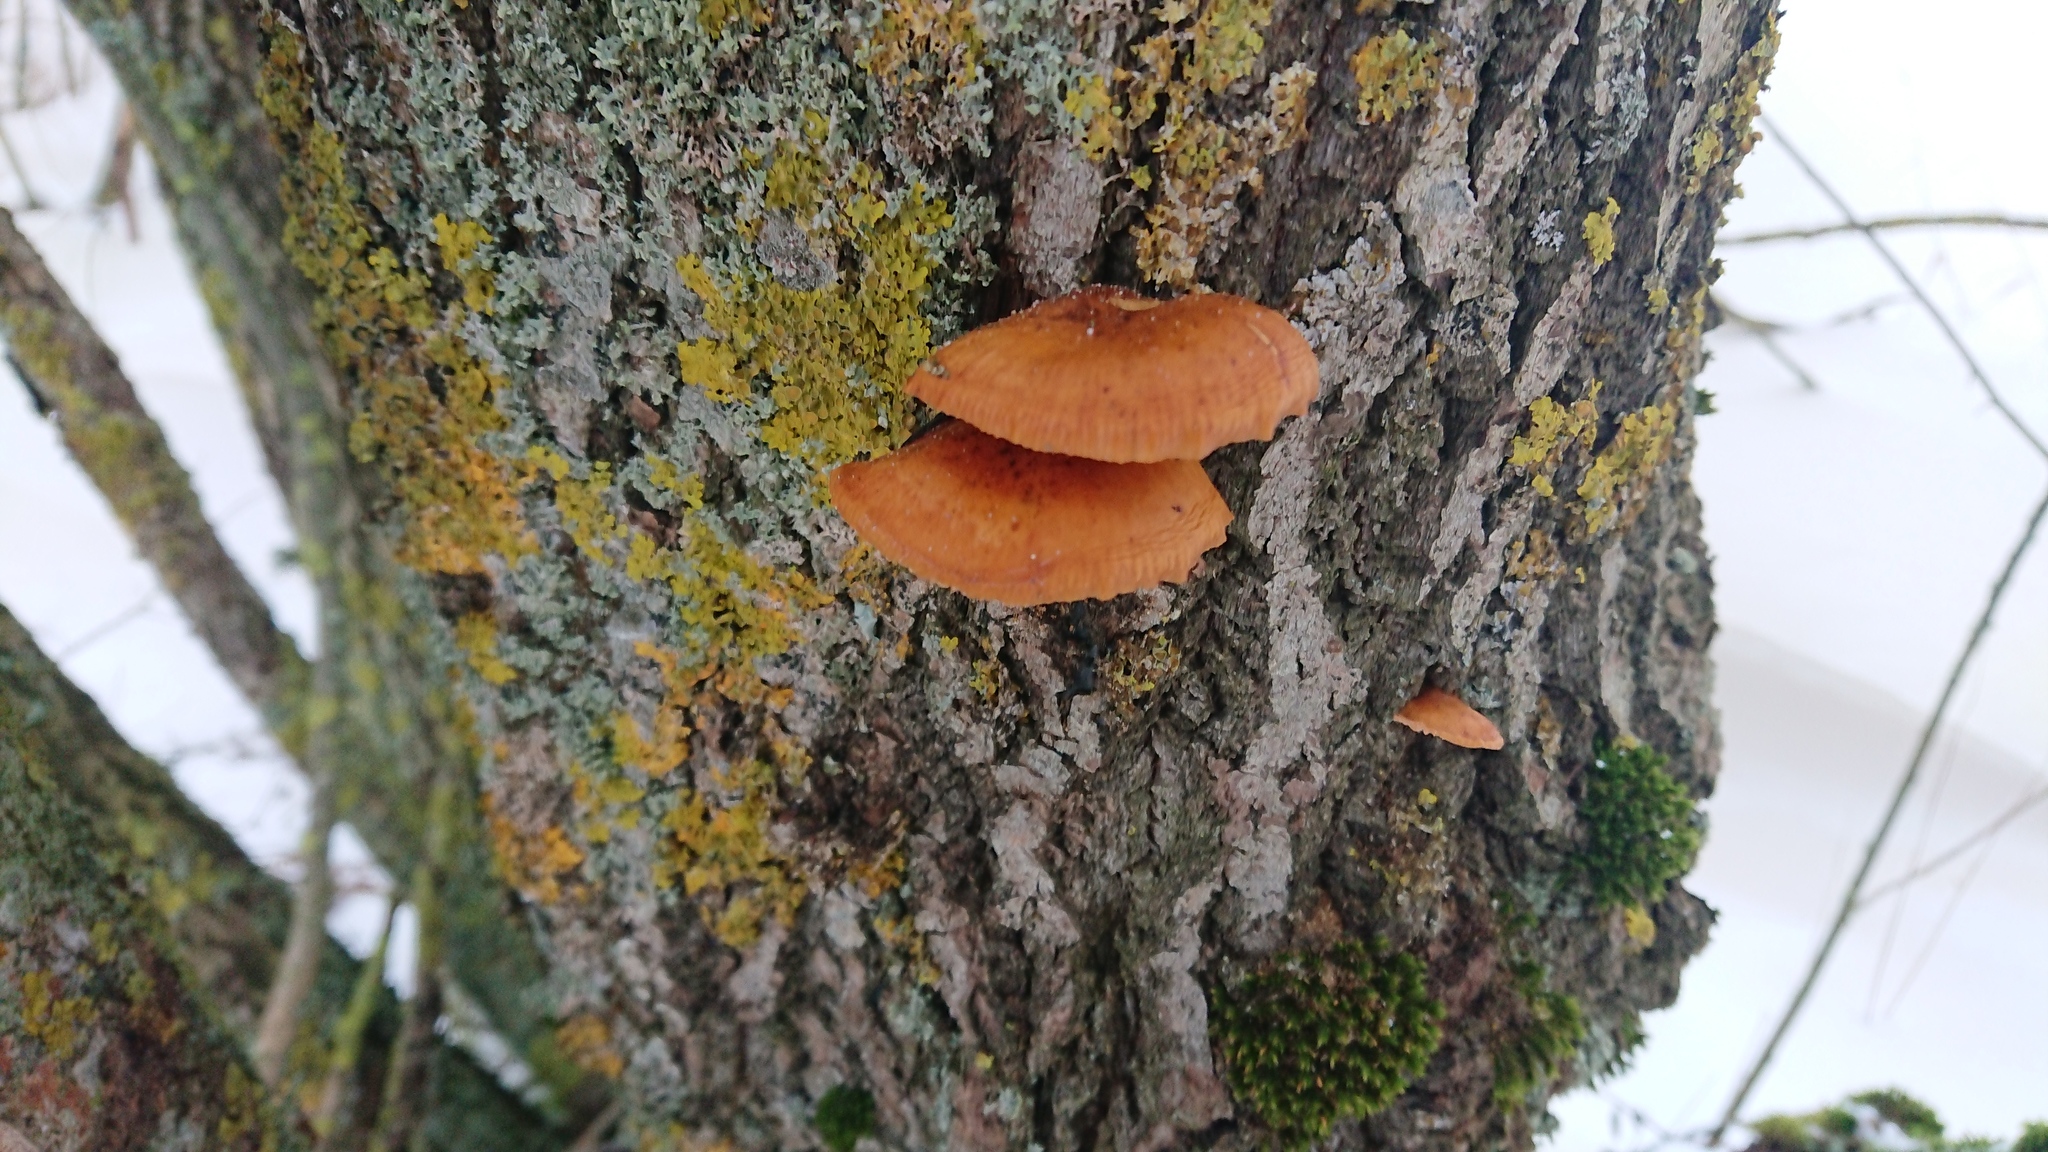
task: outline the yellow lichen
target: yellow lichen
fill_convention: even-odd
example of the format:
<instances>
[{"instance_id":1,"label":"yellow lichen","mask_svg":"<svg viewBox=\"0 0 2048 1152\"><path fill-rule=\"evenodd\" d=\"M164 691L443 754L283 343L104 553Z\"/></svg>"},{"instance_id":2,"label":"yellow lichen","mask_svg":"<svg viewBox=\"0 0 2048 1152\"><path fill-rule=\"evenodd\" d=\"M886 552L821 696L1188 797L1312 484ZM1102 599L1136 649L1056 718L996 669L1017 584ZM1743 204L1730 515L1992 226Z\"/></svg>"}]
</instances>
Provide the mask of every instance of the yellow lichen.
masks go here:
<instances>
[{"instance_id":1,"label":"yellow lichen","mask_svg":"<svg viewBox=\"0 0 2048 1152\"><path fill-rule=\"evenodd\" d=\"M938 260L930 248L932 237L953 225L947 206L919 183L891 198L880 194L874 170L858 164L830 189L829 238L853 250L858 272L809 291L786 285L752 262L722 280L694 255L677 262L684 284L704 302L704 319L718 335L678 345L680 378L719 402L736 403L765 397L769 408L760 430L762 443L820 469L894 448L909 433L912 407L900 386L931 351L931 329L921 310ZM767 173L767 205L807 214L825 204L824 169L798 149L780 148Z\"/></svg>"},{"instance_id":2,"label":"yellow lichen","mask_svg":"<svg viewBox=\"0 0 2048 1152\"><path fill-rule=\"evenodd\" d=\"M1702 191L1711 173L1728 170L1748 154L1762 136L1752 128L1760 109L1760 99L1781 39L1774 11L1766 13L1760 38L1737 61L1735 71L1723 87L1717 100L1708 107L1687 151L1688 175L1686 190L1691 195Z\"/></svg>"},{"instance_id":3,"label":"yellow lichen","mask_svg":"<svg viewBox=\"0 0 2048 1152\"><path fill-rule=\"evenodd\" d=\"M1150 281L1179 289L1194 285L1201 253L1235 210L1235 197L1243 188L1260 189L1259 163L1301 139L1316 72L1299 63L1268 77L1263 110L1229 124L1217 119L1211 103L1251 73L1264 46L1263 29L1272 21L1272 0L1166 0L1151 11L1162 29L1131 48L1134 66L1113 71L1115 90L1099 76L1071 82L1062 103L1077 124L1081 151L1097 161L1118 153L1126 159L1122 177L1140 191L1158 189L1142 226L1134 230L1139 271ZM1136 164L1131 154L1142 135L1149 162Z\"/></svg>"},{"instance_id":4,"label":"yellow lichen","mask_svg":"<svg viewBox=\"0 0 2048 1152\"><path fill-rule=\"evenodd\" d=\"M1590 213L1585 217L1582 232L1590 256L1597 267L1613 260L1616 248L1616 237L1614 225L1620 214L1620 205L1610 196L1601 210Z\"/></svg>"},{"instance_id":5,"label":"yellow lichen","mask_svg":"<svg viewBox=\"0 0 2048 1152\"><path fill-rule=\"evenodd\" d=\"M704 32L715 35L736 20L744 23L749 29L765 28L773 16L769 6L762 0L702 0L699 12L699 26Z\"/></svg>"},{"instance_id":6,"label":"yellow lichen","mask_svg":"<svg viewBox=\"0 0 2048 1152\"><path fill-rule=\"evenodd\" d=\"M1138 697L1156 690L1159 682L1179 671L1182 657L1181 651L1163 631L1120 638L1105 664L1102 677L1111 703L1121 711L1134 709Z\"/></svg>"},{"instance_id":7,"label":"yellow lichen","mask_svg":"<svg viewBox=\"0 0 2048 1152\"><path fill-rule=\"evenodd\" d=\"M458 332L473 310L488 310L491 279L482 251L490 238L478 224L435 221L443 269L457 277L463 299L437 304L429 273L406 265L395 251L374 241L375 222L364 207L338 136L314 117L299 37L274 23L258 95L289 162L281 182L285 248L316 289L315 320L331 358L348 370L356 408L348 433L349 448L360 461L378 463L404 510L399 559L426 572L481 574L486 555L515 558L535 548L518 509L516 466L483 448L482 438L507 426L493 399L506 382L475 358Z\"/></svg>"},{"instance_id":8,"label":"yellow lichen","mask_svg":"<svg viewBox=\"0 0 2048 1152\"><path fill-rule=\"evenodd\" d=\"M797 867L771 843L770 829L778 808L779 772L767 763L752 761L712 773L715 797L692 792L662 820L669 837L656 870L656 882L665 885L680 879L684 892L694 898L709 893L722 896L722 908L700 904L705 921L724 944L743 951L758 939L764 922L770 916L787 926L804 899L807 887Z\"/></svg>"},{"instance_id":9,"label":"yellow lichen","mask_svg":"<svg viewBox=\"0 0 2048 1152\"><path fill-rule=\"evenodd\" d=\"M516 824L499 810L493 797L487 793L483 801L496 869L503 880L527 899L542 905L553 905L563 896L563 879L576 871L585 859L585 853L573 843L563 829L553 826L543 827L537 836L524 834Z\"/></svg>"},{"instance_id":10,"label":"yellow lichen","mask_svg":"<svg viewBox=\"0 0 2048 1152\"><path fill-rule=\"evenodd\" d=\"M1598 433L1599 417L1595 401L1602 386L1599 380L1591 382L1586 396L1568 408L1547 397L1540 397L1531 405L1529 430L1512 442L1508 464L1530 474L1532 487L1545 497L1555 496L1553 477L1563 462L1567 450L1574 444L1589 450Z\"/></svg>"},{"instance_id":11,"label":"yellow lichen","mask_svg":"<svg viewBox=\"0 0 2048 1152\"><path fill-rule=\"evenodd\" d=\"M91 1025L96 1015L91 1000L83 996L62 996L59 976L48 971L30 970L21 976L21 1020L24 1031L44 1046L52 1057L60 1061L67 1060L82 1041L82 1031Z\"/></svg>"},{"instance_id":12,"label":"yellow lichen","mask_svg":"<svg viewBox=\"0 0 2048 1152\"><path fill-rule=\"evenodd\" d=\"M599 1015L585 1013L571 1017L557 1028L554 1038L562 1053L578 1066L611 1079L617 1079L624 1071L625 1061L614 1045L609 1024Z\"/></svg>"},{"instance_id":13,"label":"yellow lichen","mask_svg":"<svg viewBox=\"0 0 2048 1152\"><path fill-rule=\"evenodd\" d=\"M1359 88L1358 117L1360 124L1391 121L1433 95L1441 84L1442 51L1434 37L1419 42L1404 28L1370 38L1350 59L1352 74Z\"/></svg>"},{"instance_id":14,"label":"yellow lichen","mask_svg":"<svg viewBox=\"0 0 2048 1152\"><path fill-rule=\"evenodd\" d=\"M497 656L497 631L494 621L486 613L473 613L460 618L455 627L456 644L469 667L488 683L494 685L503 685L518 678L518 672Z\"/></svg>"},{"instance_id":15,"label":"yellow lichen","mask_svg":"<svg viewBox=\"0 0 2048 1152\"><path fill-rule=\"evenodd\" d=\"M1677 401L1665 401L1626 415L1608 445L1596 456L1575 492L1583 503L1584 524L1589 535L1598 535L1631 515L1651 483L1657 468L1668 458L1677 424Z\"/></svg>"},{"instance_id":16,"label":"yellow lichen","mask_svg":"<svg viewBox=\"0 0 2048 1152\"><path fill-rule=\"evenodd\" d=\"M880 18L859 58L861 67L896 88L915 89L937 84L956 90L972 84L979 75L984 42L972 0L884 0Z\"/></svg>"}]
</instances>

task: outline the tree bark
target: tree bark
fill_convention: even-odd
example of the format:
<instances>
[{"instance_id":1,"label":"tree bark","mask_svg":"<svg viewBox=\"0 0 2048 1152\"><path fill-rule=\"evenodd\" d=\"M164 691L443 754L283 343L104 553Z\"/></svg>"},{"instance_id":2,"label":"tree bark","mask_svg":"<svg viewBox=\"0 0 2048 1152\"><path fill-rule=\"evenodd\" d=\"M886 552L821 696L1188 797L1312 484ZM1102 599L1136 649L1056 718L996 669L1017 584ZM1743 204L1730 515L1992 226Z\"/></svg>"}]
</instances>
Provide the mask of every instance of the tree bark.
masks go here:
<instances>
[{"instance_id":1,"label":"tree bark","mask_svg":"<svg viewBox=\"0 0 2048 1152\"><path fill-rule=\"evenodd\" d=\"M431 588L441 621L422 642L460 668L482 749L483 820L546 956L556 1044L624 1092L628 1134L668 1145L799 1149L857 1134L862 1092L884 1143L917 1148L1245 1148L1320 1136L1281 1119L1318 1101L1274 1098L1217 1027L1261 987L1335 997L1416 964L1442 1040L1370 1064L1391 1103L1325 1102L1333 1147L1527 1145L1550 1092L1614 1068L1704 939L1711 913L1676 886L1613 902L1587 874L1601 772L1657 751L1692 798L1711 788L1719 750L1708 697L1711 581L1687 474L1712 239L1777 37L1770 0L1047 3L887 0L842 12L763 0L469 0L450 4L356 1L248 14L242 58L260 96L279 194L251 215L298 268L358 467L336 481ZM935 344L1044 295L1089 282L1236 292L1285 309L1319 353L1324 391L1309 415L1204 462L1238 520L1186 585L1071 606L1011 611L923 583L861 548L822 495L824 469L896 447L925 418L899 387ZM1498 721L1508 746L1478 755L1420 738L1389 720L1425 682L1452 689ZM105 45L148 25L109 15L93 26Z\"/></svg>"}]
</instances>

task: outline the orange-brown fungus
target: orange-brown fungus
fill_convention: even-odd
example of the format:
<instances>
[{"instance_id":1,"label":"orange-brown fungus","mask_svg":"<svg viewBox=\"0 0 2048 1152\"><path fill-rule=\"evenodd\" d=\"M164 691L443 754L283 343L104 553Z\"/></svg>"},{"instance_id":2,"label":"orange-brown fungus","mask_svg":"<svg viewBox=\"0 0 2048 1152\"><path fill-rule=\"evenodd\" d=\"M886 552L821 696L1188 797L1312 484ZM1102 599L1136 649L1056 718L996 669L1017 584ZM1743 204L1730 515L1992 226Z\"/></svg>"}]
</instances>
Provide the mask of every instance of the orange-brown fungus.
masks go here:
<instances>
[{"instance_id":1,"label":"orange-brown fungus","mask_svg":"<svg viewBox=\"0 0 2048 1152\"><path fill-rule=\"evenodd\" d=\"M1158 302L1118 288L1097 286L1052 300L967 334L938 350L904 385L913 396L1002 439L1041 451L1115 462L1197 460L1226 443L1270 439L1281 417L1305 414L1319 387L1318 361L1302 335L1279 313L1239 297L1211 293Z\"/></svg>"},{"instance_id":2,"label":"orange-brown fungus","mask_svg":"<svg viewBox=\"0 0 2048 1152\"><path fill-rule=\"evenodd\" d=\"M1395 721L1409 728L1464 748L1497 750L1503 747L1503 737L1494 724L1455 695L1433 686L1428 686L1396 714Z\"/></svg>"},{"instance_id":3,"label":"orange-brown fungus","mask_svg":"<svg viewBox=\"0 0 2048 1152\"><path fill-rule=\"evenodd\" d=\"M1145 464L1115 464L1031 451L954 420L885 457L841 466L827 476L831 499L850 526L880 553L922 577L979 599L1020 606L1094 598L1101 599L1184 579L1202 554L1222 543L1232 515L1198 463L1184 460Z\"/></svg>"}]
</instances>

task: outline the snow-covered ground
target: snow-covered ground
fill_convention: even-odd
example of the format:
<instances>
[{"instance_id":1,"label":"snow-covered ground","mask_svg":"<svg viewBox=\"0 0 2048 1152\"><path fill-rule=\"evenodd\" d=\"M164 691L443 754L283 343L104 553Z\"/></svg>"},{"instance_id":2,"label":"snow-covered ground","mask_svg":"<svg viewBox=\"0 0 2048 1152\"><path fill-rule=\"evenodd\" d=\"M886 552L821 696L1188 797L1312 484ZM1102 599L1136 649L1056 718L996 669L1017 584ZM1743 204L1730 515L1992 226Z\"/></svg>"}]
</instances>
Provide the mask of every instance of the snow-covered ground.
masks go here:
<instances>
[{"instance_id":1,"label":"snow-covered ground","mask_svg":"<svg viewBox=\"0 0 2048 1152\"><path fill-rule=\"evenodd\" d=\"M1727 753L1709 844L1690 884L1721 911L1713 943L1687 972L1679 1005L1647 1019L1649 1039L1628 1075L1560 1101L1556 1152L1632 1146L1711 1122L1800 974L1988 586L2048 474L1990 410L1956 359L1855 237L1725 250L1724 300L1744 314L1801 325L1780 341L1821 387L1810 392L1749 336L1722 329L1705 383L1722 409L1702 421L1699 469L1725 629L1716 649ZM1810 1109L1862 1088L1895 1084L1929 1100L1956 1129L2010 1137L2023 1119L2048 1118L2048 996L2038 957L2048 954L2048 803L2009 823L1993 842L1860 918L1748 1112ZM1766 111L1862 214L1985 210L2048 217L2048 157L2033 122L2045 103L2036 54L2048 37L2048 8L2034 0L1953 0L1936 16L1904 0L1789 0L1785 44ZM262 860L288 872L304 792L28 402L0 371L0 596L140 747L171 760L179 780ZM112 86L100 68L80 96L0 119L48 210L16 216L118 353L188 469L229 548L305 643L312 600L303 576L277 561L292 537L145 170L135 179L141 239L131 244L119 214L88 213L114 114ZM2048 781L2048 557L2027 564L1958 705L1959 728L1940 744L1879 876L1898 876L1957 842ZM2017 408L2048 430L2048 232L1891 233L1891 242L1954 320ZM1750 194L1730 208L1728 234L1836 219L1774 141L1765 141L1742 172ZM379 899L366 893L338 909L333 926L359 947L378 921ZM336 848L368 889L380 881L357 843ZM12 169L0 164L0 204L26 202Z\"/></svg>"}]
</instances>

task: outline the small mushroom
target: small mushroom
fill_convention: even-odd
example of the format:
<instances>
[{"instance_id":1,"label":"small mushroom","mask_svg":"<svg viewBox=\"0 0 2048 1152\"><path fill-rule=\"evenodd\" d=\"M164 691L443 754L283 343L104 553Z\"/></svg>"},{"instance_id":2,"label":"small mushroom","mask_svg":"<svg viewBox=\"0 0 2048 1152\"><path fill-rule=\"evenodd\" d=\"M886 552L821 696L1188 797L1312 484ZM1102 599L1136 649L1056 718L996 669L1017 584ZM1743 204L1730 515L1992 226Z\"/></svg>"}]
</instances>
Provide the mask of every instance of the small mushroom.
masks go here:
<instances>
[{"instance_id":1,"label":"small mushroom","mask_svg":"<svg viewBox=\"0 0 2048 1152\"><path fill-rule=\"evenodd\" d=\"M1504 746L1503 736L1493 723L1457 696L1436 686L1427 686L1395 715L1395 721L1411 729L1463 748L1497 750Z\"/></svg>"},{"instance_id":2,"label":"small mushroom","mask_svg":"<svg viewBox=\"0 0 2048 1152\"><path fill-rule=\"evenodd\" d=\"M1141 464L1117 464L1038 452L992 437L964 422L950 421L884 458L841 465L826 477L832 500L849 525L884 556L937 583L974 597L1019 607L1117 595L1184 579L1204 552L1221 544L1232 515L1198 463L1188 460Z\"/></svg>"},{"instance_id":3,"label":"small mushroom","mask_svg":"<svg viewBox=\"0 0 2048 1152\"><path fill-rule=\"evenodd\" d=\"M940 349L904 385L910 394L1003 440L1041 451L1116 463L1197 460L1229 442L1270 439L1281 417L1304 414L1320 388L1316 357L1303 336L1279 313L1244 299L1222 294L1200 294L1161 302L1115 287L1095 286L1052 300L971 332Z\"/></svg>"}]
</instances>

